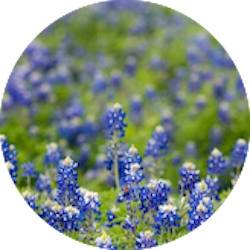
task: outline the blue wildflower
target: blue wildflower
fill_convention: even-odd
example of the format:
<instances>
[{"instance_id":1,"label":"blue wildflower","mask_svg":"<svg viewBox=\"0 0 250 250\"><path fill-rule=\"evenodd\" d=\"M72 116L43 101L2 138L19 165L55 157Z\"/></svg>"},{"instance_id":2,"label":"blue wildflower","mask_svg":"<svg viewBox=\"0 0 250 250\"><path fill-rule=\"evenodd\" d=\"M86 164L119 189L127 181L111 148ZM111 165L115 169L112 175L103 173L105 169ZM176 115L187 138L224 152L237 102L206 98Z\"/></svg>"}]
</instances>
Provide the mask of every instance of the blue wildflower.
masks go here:
<instances>
[{"instance_id":1,"label":"blue wildflower","mask_svg":"<svg viewBox=\"0 0 250 250\"><path fill-rule=\"evenodd\" d=\"M103 231L101 236L95 239L95 243L97 247L104 249L111 250L115 250L117 249L116 246L111 245L113 244L111 237L107 235L108 234L104 231Z\"/></svg>"},{"instance_id":2,"label":"blue wildflower","mask_svg":"<svg viewBox=\"0 0 250 250\"><path fill-rule=\"evenodd\" d=\"M145 155L147 156L151 156L152 158L157 159L166 156L169 146L169 140L168 135L165 129L161 126L157 126L150 140L149 141L145 150Z\"/></svg>"},{"instance_id":3,"label":"blue wildflower","mask_svg":"<svg viewBox=\"0 0 250 250\"><path fill-rule=\"evenodd\" d=\"M70 157L66 157L65 159L61 161L58 168L57 177L57 202L61 205L67 206L68 205L75 205L77 202L79 194L78 191L78 175L75 169L77 165Z\"/></svg>"},{"instance_id":4,"label":"blue wildflower","mask_svg":"<svg viewBox=\"0 0 250 250\"><path fill-rule=\"evenodd\" d=\"M68 206L63 209L63 213L62 215L64 231L69 232L73 232L78 230L78 226L79 221L80 213L78 209L72 206Z\"/></svg>"},{"instance_id":5,"label":"blue wildflower","mask_svg":"<svg viewBox=\"0 0 250 250\"><path fill-rule=\"evenodd\" d=\"M35 195L28 191L27 191L22 194L22 195L24 199L33 210L37 210L38 208L37 204L36 203L37 198L36 195Z\"/></svg>"},{"instance_id":6,"label":"blue wildflower","mask_svg":"<svg viewBox=\"0 0 250 250\"><path fill-rule=\"evenodd\" d=\"M221 128L216 126L215 126L211 129L210 133L209 137L210 135L211 147L213 148L220 145L222 143L223 133Z\"/></svg>"},{"instance_id":7,"label":"blue wildflower","mask_svg":"<svg viewBox=\"0 0 250 250\"><path fill-rule=\"evenodd\" d=\"M150 248L154 247L158 245L155 239L154 238L154 233L150 231L144 231L146 232L142 232L137 236L136 241L136 250L141 250L146 248Z\"/></svg>"},{"instance_id":8,"label":"blue wildflower","mask_svg":"<svg viewBox=\"0 0 250 250\"><path fill-rule=\"evenodd\" d=\"M156 229L157 233L161 233L161 230L164 229L168 232L172 230L172 229L180 226L180 222L181 218L180 217L177 213L177 207L174 206L170 204L166 204L159 206L159 211L155 217L154 218L154 226Z\"/></svg>"},{"instance_id":9,"label":"blue wildflower","mask_svg":"<svg viewBox=\"0 0 250 250\"><path fill-rule=\"evenodd\" d=\"M199 203L197 207L192 209L189 213L189 220L188 227L187 227L189 231L192 231L198 227L211 217L213 213L213 209L212 200L208 197L204 197L203 199L199 201Z\"/></svg>"},{"instance_id":10,"label":"blue wildflower","mask_svg":"<svg viewBox=\"0 0 250 250\"><path fill-rule=\"evenodd\" d=\"M51 143L45 147L47 151L44 158L44 163L47 165L52 165L56 167L60 166L59 165L60 159L60 152L57 144L55 143Z\"/></svg>"},{"instance_id":11,"label":"blue wildflower","mask_svg":"<svg viewBox=\"0 0 250 250\"><path fill-rule=\"evenodd\" d=\"M6 164L7 168L12 179L15 184L17 183L17 170L18 172L17 166L13 164L9 161L7 161Z\"/></svg>"},{"instance_id":12,"label":"blue wildflower","mask_svg":"<svg viewBox=\"0 0 250 250\"><path fill-rule=\"evenodd\" d=\"M247 155L248 151L248 146L249 148L247 141L243 139L238 139L234 146L233 151L231 153L231 159L230 163L232 167L240 166L244 165Z\"/></svg>"},{"instance_id":13,"label":"blue wildflower","mask_svg":"<svg viewBox=\"0 0 250 250\"><path fill-rule=\"evenodd\" d=\"M180 191L184 193L187 191L187 192L191 192L197 182L199 182L199 175L200 171L196 169L196 167L193 163L189 162L186 163L185 162L181 168L180 167L179 173L181 177L181 179L179 182L179 187Z\"/></svg>"},{"instance_id":14,"label":"blue wildflower","mask_svg":"<svg viewBox=\"0 0 250 250\"><path fill-rule=\"evenodd\" d=\"M172 191L170 185L165 181L160 179L158 180L150 180L147 185L146 187L141 187L139 192L139 196L140 202L139 209L144 212L142 213L146 213L149 211L158 211L159 206L167 202L168 200L169 195Z\"/></svg>"},{"instance_id":15,"label":"blue wildflower","mask_svg":"<svg viewBox=\"0 0 250 250\"><path fill-rule=\"evenodd\" d=\"M132 56L129 56L126 61L125 69L125 73L129 76L132 77L136 74L137 66L136 58Z\"/></svg>"},{"instance_id":16,"label":"blue wildflower","mask_svg":"<svg viewBox=\"0 0 250 250\"><path fill-rule=\"evenodd\" d=\"M0 141L2 156L2 160L3 158L4 162L10 161L11 163L17 167L17 153L14 145L8 143L7 138L5 135L0 135Z\"/></svg>"},{"instance_id":17,"label":"blue wildflower","mask_svg":"<svg viewBox=\"0 0 250 250\"><path fill-rule=\"evenodd\" d=\"M231 120L231 116L230 107L228 102L221 102L218 109L218 118L221 123L227 125L225 124L229 124Z\"/></svg>"},{"instance_id":18,"label":"blue wildflower","mask_svg":"<svg viewBox=\"0 0 250 250\"><path fill-rule=\"evenodd\" d=\"M38 174L34 167L34 164L30 162L29 162L22 164L21 167L23 170L22 176L25 177L27 177L36 178Z\"/></svg>"},{"instance_id":19,"label":"blue wildflower","mask_svg":"<svg viewBox=\"0 0 250 250\"><path fill-rule=\"evenodd\" d=\"M242 77L239 77L236 82L235 86L237 91L241 97L246 97L246 92L244 84L241 78Z\"/></svg>"},{"instance_id":20,"label":"blue wildflower","mask_svg":"<svg viewBox=\"0 0 250 250\"><path fill-rule=\"evenodd\" d=\"M131 121L136 122L134 123L138 123L142 121L143 117L143 110L142 101L140 97L140 96L135 95L134 97L133 95L130 101L130 113Z\"/></svg>"},{"instance_id":21,"label":"blue wildflower","mask_svg":"<svg viewBox=\"0 0 250 250\"><path fill-rule=\"evenodd\" d=\"M211 154L207 162L208 164L208 173L210 174L214 174L218 175L224 173L227 168L227 163L226 159L224 159L223 155L216 147L211 153Z\"/></svg>"},{"instance_id":22,"label":"blue wildflower","mask_svg":"<svg viewBox=\"0 0 250 250\"><path fill-rule=\"evenodd\" d=\"M138 224L139 224L139 221L135 219L132 219L130 215L127 215L125 219L124 218L124 223L122 227L124 229L130 230L133 234L134 233L136 229Z\"/></svg>"},{"instance_id":23,"label":"blue wildflower","mask_svg":"<svg viewBox=\"0 0 250 250\"><path fill-rule=\"evenodd\" d=\"M120 72L118 71L113 71L111 75L111 79L110 82L111 80L111 85L115 87L116 88L122 87L121 86L122 80L122 76Z\"/></svg>"},{"instance_id":24,"label":"blue wildflower","mask_svg":"<svg viewBox=\"0 0 250 250\"><path fill-rule=\"evenodd\" d=\"M187 157L196 158L197 156L197 147L195 142L190 141L190 142L187 143L185 148L185 152Z\"/></svg>"},{"instance_id":25,"label":"blue wildflower","mask_svg":"<svg viewBox=\"0 0 250 250\"><path fill-rule=\"evenodd\" d=\"M51 185L51 181L50 177L46 175L40 174L36 182L36 188L38 192L44 192L51 193L52 189Z\"/></svg>"},{"instance_id":26,"label":"blue wildflower","mask_svg":"<svg viewBox=\"0 0 250 250\"><path fill-rule=\"evenodd\" d=\"M118 103L117 103L114 105L109 109L106 117L107 121L107 127L108 137L111 138L113 137L120 138L125 136L125 132L124 128L127 126L124 122L125 116L126 118L126 114L124 111L122 106Z\"/></svg>"},{"instance_id":27,"label":"blue wildflower","mask_svg":"<svg viewBox=\"0 0 250 250\"><path fill-rule=\"evenodd\" d=\"M202 110L205 109L207 104L207 100L205 96L201 95L197 97L196 102L196 107L198 110Z\"/></svg>"}]
</instances>

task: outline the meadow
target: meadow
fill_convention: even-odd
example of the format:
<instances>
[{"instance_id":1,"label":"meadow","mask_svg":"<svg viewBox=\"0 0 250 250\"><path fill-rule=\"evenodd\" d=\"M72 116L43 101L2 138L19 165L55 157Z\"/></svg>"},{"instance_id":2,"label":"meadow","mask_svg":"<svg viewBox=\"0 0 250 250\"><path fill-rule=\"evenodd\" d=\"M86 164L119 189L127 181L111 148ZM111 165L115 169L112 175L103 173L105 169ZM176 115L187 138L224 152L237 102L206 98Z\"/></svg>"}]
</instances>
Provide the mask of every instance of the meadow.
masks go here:
<instances>
[{"instance_id":1,"label":"meadow","mask_svg":"<svg viewBox=\"0 0 250 250\"><path fill-rule=\"evenodd\" d=\"M228 196L238 179L248 152L250 114L244 85L231 58L215 38L202 27L187 17L168 8L132 0L115 0L83 8L62 17L41 32L23 52L9 78L3 99L0 120L0 140L6 164L13 181L31 208L51 226L78 241L107 249L145 249L175 240L200 226L217 210Z\"/></svg>"}]
</instances>

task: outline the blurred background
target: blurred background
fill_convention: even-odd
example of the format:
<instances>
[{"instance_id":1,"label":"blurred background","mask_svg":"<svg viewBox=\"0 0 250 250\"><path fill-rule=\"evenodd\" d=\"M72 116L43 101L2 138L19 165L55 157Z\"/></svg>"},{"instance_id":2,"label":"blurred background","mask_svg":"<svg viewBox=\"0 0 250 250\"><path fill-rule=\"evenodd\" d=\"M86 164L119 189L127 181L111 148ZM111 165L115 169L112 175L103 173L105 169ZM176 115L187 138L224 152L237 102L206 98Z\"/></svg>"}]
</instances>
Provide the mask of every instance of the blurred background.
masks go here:
<instances>
[{"instance_id":1,"label":"blurred background","mask_svg":"<svg viewBox=\"0 0 250 250\"><path fill-rule=\"evenodd\" d=\"M31 160L40 174L45 170L44 157L47 151L46 146L54 141L58 145L62 159L69 154L79 165L79 180L82 185L94 191L108 190L113 184L113 180L106 168L107 137L105 127L106 108L119 101L127 115L125 120L128 125L124 142L128 145L134 144L142 155L155 127L161 124L167 131L171 141L168 155L164 158L165 172L161 177L170 180L175 190L178 183L178 171L183 162L193 161L201 171L202 176L206 175L207 159L212 149L217 146L228 157L237 138L249 139L249 125L250 119L247 99L243 83L232 60L221 46L209 33L196 23L182 15L168 8L132 0L120 0L97 4L70 13L49 26L29 45L20 58L9 79L2 103L0 122L0 133L6 135L10 143L15 145L19 153L18 159L21 164ZM230 182L226 174L221 181L222 187L228 187ZM20 178L19 187L25 186L25 181Z\"/></svg>"}]
</instances>

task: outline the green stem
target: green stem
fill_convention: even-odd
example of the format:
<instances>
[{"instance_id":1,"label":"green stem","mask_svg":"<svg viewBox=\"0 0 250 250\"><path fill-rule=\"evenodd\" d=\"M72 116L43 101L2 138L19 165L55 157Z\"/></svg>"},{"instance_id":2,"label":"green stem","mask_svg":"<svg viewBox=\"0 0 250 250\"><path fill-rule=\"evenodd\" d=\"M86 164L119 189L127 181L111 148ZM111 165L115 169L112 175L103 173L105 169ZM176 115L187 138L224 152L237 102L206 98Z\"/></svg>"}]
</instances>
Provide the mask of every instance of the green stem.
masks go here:
<instances>
[{"instance_id":1,"label":"green stem","mask_svg":"<svg viewBox=\"0 0 250 250\"><path fill-rule=\"evenodd\" d=\"M117 152L115 152L114 163L114 171L115 177L116 189L119 190L120 188L119 172L118 165L118 157Z\"/></svg>"}]
</instances>

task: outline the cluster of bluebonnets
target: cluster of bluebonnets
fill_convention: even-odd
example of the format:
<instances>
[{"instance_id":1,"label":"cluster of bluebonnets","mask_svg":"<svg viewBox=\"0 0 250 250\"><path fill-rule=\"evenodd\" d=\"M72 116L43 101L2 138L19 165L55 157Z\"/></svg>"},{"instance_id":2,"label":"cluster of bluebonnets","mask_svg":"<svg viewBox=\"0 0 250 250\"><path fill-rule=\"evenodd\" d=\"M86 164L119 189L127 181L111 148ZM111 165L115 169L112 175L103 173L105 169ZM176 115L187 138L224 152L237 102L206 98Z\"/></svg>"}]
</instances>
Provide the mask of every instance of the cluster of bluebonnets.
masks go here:
<instances>
[{"instance_id":1,"label":"cluster of bluebonnets","mask_svg":"<svg viewBox=\"0 0 250 250\"><path fill-rule=\"evenodd\" d=\"M203 29L183 16L166 8L133 0L115 0L98 4L65 16L47 28L27 47L10 76L3 99L0 123L0 140L5 162L12 179L30 207L53 228L79 241L107 249L145 249L172 241L199 227L218 209L238 179L247 156L250 131L248 127L250 119L246 94L243 83L231 59L222 47Z\"/></svg>"}]
</instances>

